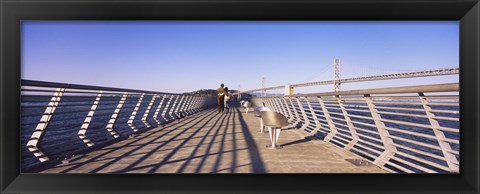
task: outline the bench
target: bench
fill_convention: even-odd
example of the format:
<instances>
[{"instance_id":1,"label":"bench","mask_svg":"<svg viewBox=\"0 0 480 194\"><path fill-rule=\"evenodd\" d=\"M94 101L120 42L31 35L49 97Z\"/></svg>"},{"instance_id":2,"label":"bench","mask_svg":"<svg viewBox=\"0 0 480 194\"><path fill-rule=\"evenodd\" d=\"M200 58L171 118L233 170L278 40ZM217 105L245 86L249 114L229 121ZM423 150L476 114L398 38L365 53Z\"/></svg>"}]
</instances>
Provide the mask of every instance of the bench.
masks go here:
<instances>
[{"instance_id":1,"label":"bench","mask_svg":"<svg viewBox=\"0 0 480 194\"><path fill-rule=\"evenodd\" d=\"M283 147L279 145L278 146L278 141L280 133L282 129L282 127L285 127L289 125L289 124L286 117L282 114L277 112L269 111L262 111L261 114L261 118L263 122L264 126L268 127L271 144L272 145L267 145L267 148L274 149L280 149Z\"/></svg>"}]
</instances>

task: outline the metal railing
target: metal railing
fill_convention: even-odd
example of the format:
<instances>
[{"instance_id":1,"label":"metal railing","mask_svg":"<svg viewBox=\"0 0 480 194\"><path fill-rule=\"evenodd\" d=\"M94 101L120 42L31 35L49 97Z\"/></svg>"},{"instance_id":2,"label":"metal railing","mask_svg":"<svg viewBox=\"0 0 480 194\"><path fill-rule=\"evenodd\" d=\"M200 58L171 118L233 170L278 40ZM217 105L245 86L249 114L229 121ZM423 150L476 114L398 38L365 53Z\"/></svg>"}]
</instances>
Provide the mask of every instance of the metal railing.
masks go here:
<instances>
[{"instance_id":1,"label":"metal railing","mask_svg":"<svg viewBox=\"0 0 480 194\"><path fill-rule=\"evenodd\" d=\"M301 129L308 135L314 136L359 156L391 172L420 173L458 173L460 157L459 144L459 83L444 84L348 91L274 97L252 98L254 105L265 105L274 111L282 113L288 118L291 125Z\"/></svg>"},{"instance_id":2,"label":"metal railing","mask_svg":"<svg viewBox=\"0 0 480 194\"><path fill-rule=\"evenodd\" d=\"M216 96L209 96L189 95L117 88L47 82L26 80L22 80L21 111L22 156L22 168L26 168L40 164L47 161L60 161L68 158L79 152L96 147L101 147L120 139L130 137L135 134L153 128L182 117L194 114L216 103Z\"/></svg>"}]
</instances>

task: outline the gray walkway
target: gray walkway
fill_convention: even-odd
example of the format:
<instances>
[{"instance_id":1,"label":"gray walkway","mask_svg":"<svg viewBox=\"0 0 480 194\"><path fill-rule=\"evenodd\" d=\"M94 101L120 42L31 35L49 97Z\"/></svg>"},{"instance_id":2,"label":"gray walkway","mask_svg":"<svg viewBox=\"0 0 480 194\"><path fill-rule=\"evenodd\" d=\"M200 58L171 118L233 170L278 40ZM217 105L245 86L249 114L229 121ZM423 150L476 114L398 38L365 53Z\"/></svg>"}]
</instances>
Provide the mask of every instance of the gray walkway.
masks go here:
<instances>
[{"instance_id":1,"label":"gray walkway","mask_svg":"<svg viewBox=\"0 0 480 194\"><path fill-rule=\"evenodd\" d=\"M304 139L301 132L297 130L286 130L281 133L279 144L285 147L276 151L264 147L270 143L268 133L258 133L259 127L259 119L253 116L253 112L246 114L239 109L235 108L229 113L218 114L216 110L210 109L168 124L163 127L156 128L143 133L136 137L124 140L96 151L91 152L82 158L67 164L61 164L43 171L43 173L191 173L388 173L374 165L358 167L346 161L347 158L356 158L356 156L325 142L318 140L309 141Z\"/></svg>"}]
</instances>

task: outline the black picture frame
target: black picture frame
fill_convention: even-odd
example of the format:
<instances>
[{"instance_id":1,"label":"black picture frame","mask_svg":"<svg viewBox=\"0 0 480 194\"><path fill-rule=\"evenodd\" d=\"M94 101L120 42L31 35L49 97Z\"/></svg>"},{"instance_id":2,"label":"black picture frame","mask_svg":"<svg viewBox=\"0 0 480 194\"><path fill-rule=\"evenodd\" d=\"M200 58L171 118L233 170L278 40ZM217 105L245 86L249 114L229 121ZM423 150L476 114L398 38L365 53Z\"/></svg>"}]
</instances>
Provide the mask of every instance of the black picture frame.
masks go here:
<instances>
[{"instance_id":1,"label":"black picture frame","mask_svg":"<svg viewBox=\"0 0 480 194\"><path fill-rule=\"evenodd\" d=\"M172 192L195 193L357 193L479 193L479 187L479 146L479 112L480 22L480 4L478 0L317 0L183 0L176 1L166 0L115 0L62 0L0 0L1 41L0 87L0 189L1 193L116 193L120 192L141 193L168 193ZM20 174L20 152L19 113L21 60L20 35L20 24L21 20L385 20L453 20L460 21L460 71L461 165L460 174L271 174L217 174L213 175L187 174L124 174Z\"/></svg>"}]
</instances>

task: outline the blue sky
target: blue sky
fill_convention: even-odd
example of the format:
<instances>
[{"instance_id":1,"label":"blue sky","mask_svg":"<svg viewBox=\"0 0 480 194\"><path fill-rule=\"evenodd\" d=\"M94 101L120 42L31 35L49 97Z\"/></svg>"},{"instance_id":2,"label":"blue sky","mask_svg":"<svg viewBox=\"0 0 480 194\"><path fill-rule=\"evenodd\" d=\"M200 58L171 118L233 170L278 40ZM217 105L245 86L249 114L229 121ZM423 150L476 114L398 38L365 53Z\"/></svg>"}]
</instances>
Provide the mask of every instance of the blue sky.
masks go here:
<instances>
[{"instance_id":1,"label":"blue sky","mask_svg":"<svg viewBox=\"0 0 480 194\"><path fill-rule=\"evenodd\" d=\"M253 89L261 87L262 77L266 77L267 86L271 86L333 79L333 59L338 58L342 59L341 70L342 78L442 68L459 66L459 25L457 21L367 22L319 22L218 21L123 21L119 22L105 21L23 21L22 25L22 79L152 90L168 92L186 92L200 89L217 88L219 84L223 83L233 89ZM458 82L458 75L450 76L348 84L342 85L342 90L399 86L421 84ZM304 87L295 91L304 93L328 91L332 90L334 86Z\"/></svg>"}]
</instances>

